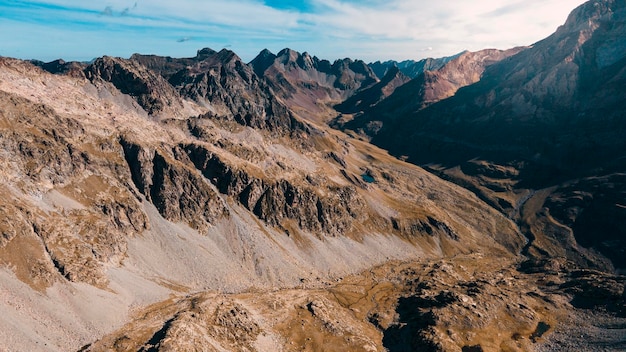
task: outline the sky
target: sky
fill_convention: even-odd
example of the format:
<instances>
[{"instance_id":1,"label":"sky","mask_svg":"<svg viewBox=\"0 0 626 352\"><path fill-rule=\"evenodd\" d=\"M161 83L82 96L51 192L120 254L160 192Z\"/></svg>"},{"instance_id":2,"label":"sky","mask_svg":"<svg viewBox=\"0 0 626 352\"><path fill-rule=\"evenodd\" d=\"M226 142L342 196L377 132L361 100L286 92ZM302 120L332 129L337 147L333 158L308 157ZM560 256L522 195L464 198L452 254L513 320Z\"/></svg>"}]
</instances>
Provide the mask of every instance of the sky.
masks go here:
<instances>
[{"instance_id":1,"label":"sky","mask_svg":"<svg viewBox=\"0 0 626 352\"><path fill-rule=\"evenodd\" d=\"M299 2L283 0L50 0L38 1L0 0L0 56L49 61L57 59L87 61L104 55L128 57L134 53L153 54L176 57L193 57L198 49L209 47L215 50L227 48L238 54L244 61L250 62L264 47L275 53L286 47L330 60L348 57L365 61L418 59L453 55L464 50L474 51L489 48L506 49L522 45L530 45L548 36L564 23L569 13L585 1L577 0L305 0Z\"/></svg>"}]
</instances>

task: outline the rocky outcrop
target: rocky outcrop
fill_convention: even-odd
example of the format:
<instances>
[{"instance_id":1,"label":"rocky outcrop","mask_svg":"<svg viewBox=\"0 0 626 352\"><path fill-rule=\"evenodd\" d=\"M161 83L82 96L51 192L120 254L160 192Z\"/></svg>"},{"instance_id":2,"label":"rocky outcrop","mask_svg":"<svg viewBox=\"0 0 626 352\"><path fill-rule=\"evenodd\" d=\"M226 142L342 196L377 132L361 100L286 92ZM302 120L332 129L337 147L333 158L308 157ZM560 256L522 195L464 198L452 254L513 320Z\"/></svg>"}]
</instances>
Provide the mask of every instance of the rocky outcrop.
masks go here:
<instances>
[{"instance_id":1,"label":"rocky outcrop","mask_svg":"<svg viewBox=\"0 0 626 352\"><path fill-rule=\"evenodd\" d=\"M220 197L200 174L194 169L177 160L171 155L166 154L160 151L146 148L122 138L120 142L123 147L126 160L131 171L132 180L137 188L159 211L164 218L174 222L183 222L200 231L204 231L221 218L228 216L228 210Z\"/></svg>"},{"instance_id":2,"label":"rocky outcrop","mask_svg":"<svg viewBox=\"0 0 626 352\"><path fill-rule=\"evenodd\" d=\"M165 79L132 60L105 56L97 59L84 70L85 76L90 80L94 82L100 79L111 83L123 93L132 96L143 109L151 115L166 114L173 114L177 110L183 110L182 102L177 93Z\"/></svg>"},{"instance_id":3,"label":"rocky outcrop","mask_svg":"<svg viewBox=\"0 0 626 352\"><path fill-rule=\"evenodd\" d=\"M391 221L393 229L398 231L403 234L406 234L410 236L417 236L424 233L433 236L438 233L442 233L450 239L457 241L461 238L447 225L443 222L437 220L430 216L427 216L425 220L409 219L403 219L391 218Z\"/></svg>"},{"instance_id":4,"label":"rocky outcrop","mask_svg":"<svg viewBox=\"0 0 626 352\"><path fill-rule=\"evenodd\" d=\"M328 189L327 196L322 196L312 186L297 185L287 180L266 180L243 170L231 166L226 163L218 156L199 145L187 145L183 147L190 159L206 178L214 184L220 192L236 199L259 218L271 226L279 227L289 232L292 223L298 228L315 234L319 236L327 235L334 236L345 235L351 230L354 223L364 218L363 212L364 204L353 187L332 187Z\"/></svg>"}]
</instances>

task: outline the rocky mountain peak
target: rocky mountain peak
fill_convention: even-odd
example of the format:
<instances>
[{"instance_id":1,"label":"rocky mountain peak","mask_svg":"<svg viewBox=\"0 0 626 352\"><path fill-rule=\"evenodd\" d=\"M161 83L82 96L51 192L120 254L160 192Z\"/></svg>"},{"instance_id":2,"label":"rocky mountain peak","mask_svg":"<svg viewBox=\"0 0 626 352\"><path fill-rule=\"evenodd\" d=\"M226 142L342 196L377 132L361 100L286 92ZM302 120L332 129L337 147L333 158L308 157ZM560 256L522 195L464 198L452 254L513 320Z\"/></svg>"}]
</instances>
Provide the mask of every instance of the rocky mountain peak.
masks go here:
<instances>
[{"instance_id":1,"label":"rocky mountain peak","mask_svg":"<svg viewBox=\"0 0 626 352\"><path fill-rule=\"evenodd\" d=\"M207 47L208 48L204 48L197 51L196 57L195 57L197 61L201 61L218 53L216 51L212 49Z\"/></svg>"},{"instance_id":2,"label":"rocky mountain peak","mask_svg":"<svg viewBox=\"0 0 626 352\"><path fill-rule=\"evenodd\" d=\"M623 16L624 6L625 8L624 1L620 0L596 0L585 2L570 13L564 25L560 26L556 33L563 32L583 31L588 30L594 30L599 26L600 22L612 20L615 15L619 16Z\"/></svg>"},{"instance_id":3,"label":"rocky mountain peak","mask_svg":"<svg viewBox=\"0 0 626 352\"><path fill-rule=\"evenodd\" d=\"M267 49L263 49L250 63L258 77L263 77L263 74L267 68L273 64L277 57L277 56Z\"/></svg>"},{"instance_id":4,"label":"rocky mountain peak","mask_svg":"<svg viewBox=\"0 0 626 352\"><path fill-rule=\"evenodd\" d=\"M263 57L276 56L276 55L272 53L269 49L265 48L256 56L259 57Z\"/></svg>"},{"instance_id":5,"label":"rocky mountain peak","mask_svg":"<svg viewBox=\"0 0 626 352\"><path fill-rule=\"evenodd\" d=\"M236 64L237 62L242 63L244 62L241 59L237 54L230 50L224 48L219 51L215 56L221 63L226 64ZM206 58L210 58L210 56Z\"/></svg>"},{"instance_id":6,"label":"rocky mountain peak","mask_svg":"<svg viewBox=\"0 0 626 352\"><path fill-rule=\"evenodd\" d=\"M311 56L308 52L304 52L303 54L298 57L298 63L301 68L305 70L311 70L315 68L317 61L320 61L315 57L311 57Z\"/></svg>"},{"instance_id":7,"label":"rocky mountain peak","mask_svg":"<svg viewBox=\"0 0 626 352\"><path fill-rule=\"evenodd\" d=\"M333 113L326 104L335 103L348 97L358 90L368 87L377 82L376 74L361 60L354 61L348 58L331 62L327 60L320 59L306 52L302 54L286 47L275 56L268 52L262 52L250 63L257 75L265 80L273 90L286 104L306 118L311 118L317 121L322 115L324 120L328 120Z\"/></svg>"},{"instance_id":8,"label":"rocky mountain peak","mask_svg":"<svg viewBox=\"0 0 626 352\"><path fill-rule=\"evenodd\" d=\"M349 69L356 73L364 76L368 80L375 80L376 76L370 67L362 60L358 60L344 59L342 62L342 66L346 64Z\"/></svg>"},{"instance_id":9,"label":"rocky mountain peak","mask_svg":"<svg viewBox=\"0 0 626 352\"><path fill-rule=\"evenodd\" d=\"M55 74L65 74L70 76L79 77L84 77L84 74L83 70L86 66L86 64L77 62L67 62L62 59L58 59L50 62L45 63L40 61L34 60L31 61L33 64L40 67L46 71Z\"/></svg>"},{"instance_id":10,"label":"rocky mountain peak","mask_svg":"<svg viewBox=\"0 0 626 352\"><path fill-rule=\"evenodd\" d=\"M381 81L386 77L394 76L400 73L401 73L400 69L396 64L392 64L388 69L384 75L382 76Z\"/></svg>"},{"instance_id":11,"label":"rocky mountain peak","mask_svg":"<svg viewBox=\"0 0 626 352\"><path fill-rule=\"evenodd\" d=\"M281 59L282 62L295 62L297 59L301 54L298 52L292 49L288 48L285 48L278 52L277 57Z\"/></svg>"}]
</instances>

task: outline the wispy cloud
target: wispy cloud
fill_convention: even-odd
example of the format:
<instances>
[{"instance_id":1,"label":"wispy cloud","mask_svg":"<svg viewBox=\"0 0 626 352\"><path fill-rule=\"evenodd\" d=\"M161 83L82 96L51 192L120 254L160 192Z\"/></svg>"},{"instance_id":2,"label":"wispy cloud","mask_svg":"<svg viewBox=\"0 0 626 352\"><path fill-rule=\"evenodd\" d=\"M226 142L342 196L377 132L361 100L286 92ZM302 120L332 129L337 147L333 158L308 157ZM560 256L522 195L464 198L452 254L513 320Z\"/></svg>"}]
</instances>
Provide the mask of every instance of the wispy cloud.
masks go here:
<instances>
[{"instance_id":1,"label":"wispy cloud","mask_svg":"<svg viewBox=\"0 0 626 352\"><path fill-rule=\"evenodd\" d=\"M64 56L69 60L68 53L82 52L83 57L107 54L125 56L138 51L176 56L193 55L198 47L207 46L218 48L232 42L232 49L248 60L265 47L275 51L287 47L310 52L324 58L357 57L369 60L393 58L400 59L450 55L466 49L475 50L487 47L506 48L517 45L528 45L550 34L582 0L487 0L476 2L461 0L436 1L414 0L306 0L302 6L285 6L283 1L241 0L105 0L79 2L72 0L41 0L19 1L0 1L0 55L47 58ZM276 8L266 5L276 3Z\"/></svg>"}]
</instances>

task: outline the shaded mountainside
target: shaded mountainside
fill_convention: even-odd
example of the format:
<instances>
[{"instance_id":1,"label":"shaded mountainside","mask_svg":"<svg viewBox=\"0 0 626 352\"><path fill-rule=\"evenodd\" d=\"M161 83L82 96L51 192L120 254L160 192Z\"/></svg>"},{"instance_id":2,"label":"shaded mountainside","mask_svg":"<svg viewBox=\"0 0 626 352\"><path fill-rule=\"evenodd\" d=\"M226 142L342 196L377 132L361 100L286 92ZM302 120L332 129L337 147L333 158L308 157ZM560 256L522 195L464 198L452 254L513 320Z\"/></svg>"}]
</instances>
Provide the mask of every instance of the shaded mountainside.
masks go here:
<instances>
[{"instance_id":1,"label":"shaded mountainside","mask_svg":"<svg viewBox=\"0 0 626 352\"><path fill-rule=\"evenodd\" d=\"M565 24L552 35L529 48L489 66L478 82L461 89L453 96L419 110L392 103L396 94L401 94L412 82L396 90L394 94L345 126L370 134L372 142L389 150L396 155L403 155L416 164L428 164L433 171L470 189L493 206L514 217L522 213L521 221L528 224L528 237L541 243L528 247L533 255L564 255L582 265L612 270L598 250L621 267L623 249L609 249L615 238L624 238L623 226L619 223L624 217L621 202L608 200L606 195L623 189L622 175L626 170L626 118L624 100L626 96L626 49L622 43L626 37L626 3L622 1L590 1L573 11ZM601 213L616 215L606 218L608 225L590 225L588 215ZM557 203L570 211L558 210ZM562 248L573 248L565 255ZM600 237L609 242L600 245Z\"/></svg>"},{"instance_id":2,"label":"shaded mountainside","mask_svg":"<svg viewBox=\"0 0 626 352\"><path fill-rule=\"evenodd\" d=\"M495 63L519 52L525 48L515 48L507 50L486 49L476 52L465 52L454 58L436 70L430 71L425 71L404 85L394 85L398 88L395 89L382 100L375 101L374 104L366 104L362 103L350 109L346 108L356 99L368 101L359 94L352 97L336 108L341 112L354 113L365 110L365 114L359 114L351 121L342 126L347 129L362 130L369 134L375 135L381 126L407 114L418 111L434 103L452 96L461 88L479 82L486 68ZM394 74L399 69L390 69L389 73Z\"/></svg>"},{"instance_id":3,"label":"shaded mountainside","mask_svg":"<svg viewBox=\"0 0 626 352\"><path fill-rule=\"evenodd\" d=\"M407 83L410 79L406 76L396 67L393 67L388 70L386 75L378 82L372 86L362 90L353 95L341 103L335 106L335 109L340 112L349 114L365 110L375 105L385 98L389 96L399 87Z\"/></svg>"}]
</instances>

